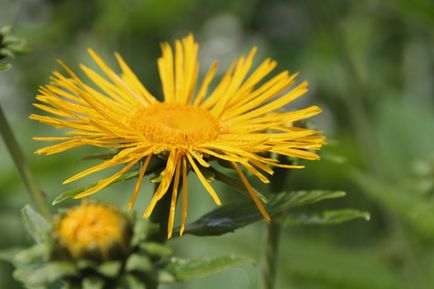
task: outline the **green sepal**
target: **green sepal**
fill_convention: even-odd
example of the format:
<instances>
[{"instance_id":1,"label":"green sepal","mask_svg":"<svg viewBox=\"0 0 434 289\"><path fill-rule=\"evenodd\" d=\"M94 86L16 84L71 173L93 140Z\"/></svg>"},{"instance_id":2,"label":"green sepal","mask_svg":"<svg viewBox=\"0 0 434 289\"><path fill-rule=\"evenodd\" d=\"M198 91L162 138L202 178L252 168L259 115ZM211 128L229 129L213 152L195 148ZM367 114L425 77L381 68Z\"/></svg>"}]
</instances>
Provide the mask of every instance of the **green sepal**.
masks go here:
<instances>
[{"instance_id":1,"label":"green sepal","mask_svg":"<svg viewBox=\"0 0 434 289\"><path fill-rule=\"evenodd\" d=\"M31 235L34 240L38 243L48 240L48 236L51 230L51 226L45 218L33 209L30 205L25 205L21 211L26 230Z\"/></svg>"},{"instance_id":2,"label":"green sepal","mask_svg":"<svg viewBox=\"0 0 434 289\"><path fill-rule=\"evenodd\" d=\"M127 274L122 277L120 286L116 287L116 289L146 289L146 287L144 283L137 277L132 274Z\"/></svg>"},{"instance_id":3,"label":"green sepal","mask_svg":"<svg viewBox=\"0 0 434 289\"><path fill-rule=\"evenodd\" d=\"M213 273L219 272L226 269L237 266L248 265L256 264L254 260L246 257L230 255L229 256L213 257L209 258L205 258L185 259L173 257L169 261L164 269L168 272L174 276L176 281L184 281L192 279L201 278Z\"/></svg>"},{"instance_id":4,"label":"green sepal","mask_svg":"<svg viewBox=\"0 0 434 289\"><path fill-rule=\"evenodd\" d=\"M370 219L370 214L365 211L356 210L352 209L342 209L338 210L332 210L324 211L319 213L311 214L290 214L283 216L279 219L279 223L284 226L305 225L330 225L339 224L357 219L363 219L367 221L371 220Z\"/></svg>"},{"instance_id":5,"label":"green sepal","mask_svg":"<svg viewBox=\"0 0 434 289\"><path fill-rule=\"evenodd\" d=\"M262 219L262 215L252 201L248 202L240 202L222 206L204 215L194 222L187 225L185 229L185 233L201 236L221 235L243 227ZM292 208L312 204L327 199L339 198L345 196L345 192L339 191L323 191L318 190L314 191L305 191L285 192L277 194L271 196L268 203L265 206L273 221L274 217L286 212ZM179 233L179 228L176 228L175 234Z\"/></svg>"}]
</instances>

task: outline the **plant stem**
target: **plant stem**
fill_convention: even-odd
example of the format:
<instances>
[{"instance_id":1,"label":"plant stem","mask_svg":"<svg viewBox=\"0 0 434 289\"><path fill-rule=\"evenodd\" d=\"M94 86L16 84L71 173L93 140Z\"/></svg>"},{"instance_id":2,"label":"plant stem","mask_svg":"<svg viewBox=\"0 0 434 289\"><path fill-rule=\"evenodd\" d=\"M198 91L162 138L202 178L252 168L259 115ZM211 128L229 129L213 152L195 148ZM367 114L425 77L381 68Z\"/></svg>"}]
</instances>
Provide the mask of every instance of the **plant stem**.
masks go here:
<instances>
[{"instance_id":1,"label":"plant stem","mask_svg":"<svg viewBox=\"0 0 434 289\"><path fill-rule=\"evenodd\" d=\"M267 224L266 229L265 246L265 250L263 254L262 267L262 272L261 289L273 289L275 285L275 282L277 270L277 265L279 246L280 237L281 231L281 225L277 223L270 223L272 224Z\"/></svg>"},{"instance_id":2,"label":"plant stem","mask_svg":"<svg viewBox=\"0 0 434 289\"><path fill-rule=\"evenodd\" d=\"M48 219L52 218L49 204L45 195L41 189L39 184L34 176L31 171L27 161L15 137L7 120L3 111L2 107L0 105L0 132L4 140L7 149L12 158L29 193L39 212Z\"/></svg>"},{"instance_id":3,"label":"plant stem","mask_svg":"<svg viewBox=\"0 0 434 289\"><path fill-rule=\"evenodd\" d=\"M277 270L277 264L279 253L279 244L281 232L281 225L277 222L273 222L272 219L272 223L266 225L266 233L265 238L264 251L262 256L262 260L261 281L260 288L265 289L273 289L275 285L276 276ZM279 193L284 190L286 180L288 175L288 171L286 169L276 168L270 184L270 193Z\"/></svg>"}]
</instances>

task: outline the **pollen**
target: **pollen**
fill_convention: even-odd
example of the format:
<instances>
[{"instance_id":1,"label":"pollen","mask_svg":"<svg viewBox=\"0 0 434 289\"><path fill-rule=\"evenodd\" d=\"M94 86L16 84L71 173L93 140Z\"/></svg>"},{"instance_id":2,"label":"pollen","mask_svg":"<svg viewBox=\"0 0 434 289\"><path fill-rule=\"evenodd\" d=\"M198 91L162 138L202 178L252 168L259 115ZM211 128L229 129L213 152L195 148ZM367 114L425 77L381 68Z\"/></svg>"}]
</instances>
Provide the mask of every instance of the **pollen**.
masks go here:
<instances>
[{"instance_id":1,"label":"pollen","mask_svg":"<svg viewBox=\"0 0 434 289\"><path fill-rule=\"evenodd\" d=\"M157 103L149 108L138 109L131 119L130 125L144 135L146 139L154 143L165 144L171 146L190 146L215 140L219 137L221 129L218 121L206 111L198 107L188 105L178 104Z\"/></svg>"}]
</instances>

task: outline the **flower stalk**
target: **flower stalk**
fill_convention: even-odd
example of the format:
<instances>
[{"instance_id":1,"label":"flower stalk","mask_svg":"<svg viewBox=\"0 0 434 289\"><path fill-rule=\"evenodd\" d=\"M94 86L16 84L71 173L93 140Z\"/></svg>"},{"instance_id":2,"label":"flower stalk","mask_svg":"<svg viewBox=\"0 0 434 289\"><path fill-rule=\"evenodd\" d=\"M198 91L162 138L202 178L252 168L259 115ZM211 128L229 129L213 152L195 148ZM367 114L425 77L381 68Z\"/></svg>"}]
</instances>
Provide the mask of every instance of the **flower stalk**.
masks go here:
<instances>
[{"instance_id":1,"label":"flower stalk","mask_svg":"<svg viewBox=\"0 0 434 289\"><path fill-rule=\"evenodd\" d=\"M279 247L281 231L281 225L277 222L273 222L273 219L271 224L266 224L266 231L265 238L264 249L262 257L262 263L260 285L260 289L273 289L275 285L277 270L277 265L279 253ZM270 193L274 194L279 193L283 191L285 186L286 180L288 176L288 171L280 168L276 168L270 184Z\"/></svg>"},{"instance_id":2,"label":"flower stalk","mask_svg":"<svg viewBox=\"0 0 434 289\"><path fill-rule=\"evenodd\" d=\"M0 107L0 132L2 136L5 143L6 147L14 162L27 189L27 190L39 211L42 215L48 219L51 218L51 214L50 207L47 200L45 195L41 189L39 184L34 176L22 151L14 135L8 122L1 106Z\"/></svg>"}]
</instances>

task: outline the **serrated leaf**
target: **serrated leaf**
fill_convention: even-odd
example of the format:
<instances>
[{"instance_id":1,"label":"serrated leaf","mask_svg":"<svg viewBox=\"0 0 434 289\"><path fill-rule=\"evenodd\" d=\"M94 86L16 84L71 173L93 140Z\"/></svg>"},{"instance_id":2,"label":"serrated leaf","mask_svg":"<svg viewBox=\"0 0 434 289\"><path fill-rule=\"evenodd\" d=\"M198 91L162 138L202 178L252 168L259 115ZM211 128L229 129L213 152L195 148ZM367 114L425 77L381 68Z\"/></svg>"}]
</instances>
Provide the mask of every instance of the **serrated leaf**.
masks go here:
<instances>
[{"instance_id":1,"label":"serrated leaf","mask_svg":"<svg viewBox=\"0 0 434 289\"><path fill-rule=\"evenodd\" d=\"M51 226L44 217L34 210L30 205L26 205L21 211L25 226L27 231L32 237L35 241L39 243L45 240L50 232Z\"/></svg>"},{"instance_id":2,"label":"serrated leaf","mask_svg":"<svg viewBox=\"0 0 434 289\"><path fill-rule=\"evenodd\" d=\"M125 270L128 272L136 271L145 273L153 270L151 261L149 257L137 254L132 254L128 259L125 266Z\"/></svg>"},{"instance_id":3,"label":"serrated leaf","mask_svg":"<svg viewBox=\"0 0 434 289\"><path fill-rule=\"evenodd\" d=\"M343 209L339 210L335 210L325 211L320 213L314 214L297 214L299 215L291 214L282 217L279 221L283 226L304 225L328 225L339 224L353 220L361 218L367 221L370 219L370 215L368 212L350 209Z\"/></svg>"},{"instance_id":4,"label":"serrated leaf","mask_svg":"<svg viewBox=\"0 0 434 289\"><path fill-rule=\"evenodd\" d=\"M185 233L204 236L221 235L238 229L262 219L262 216L256 207L252 202L240 202L222 206L204 215L194 222L186 225ZM343 197L346 193L339 191L304 191L286 192L274 195L270 197L269 201L265 206L272 219L282 213L287 211L292 208L306 205L318 202L323 200ZM176 228L175 233L179 233L179 228Z\"/></svg>"},{"instance_id":5,"label":"serrated leaf","mask_svg":"<svg viewBox=\"0 0 434 289\"><path fill-rule=\"evenodd\" d=\"M31 267L24 268L20 268L14 271L14 277L22 282L32 286L45 285L62 279L66 277L73 276L77 273L77 269L73 264L65 262L52 262L47 264L39 266L35 268Z\"/></svg>"},{"instance_id":6,"label":"serrated leaf","mask_svg":"<svg viewBox=\"0 0 434 289\"><path fill-rule=\"evenodd\" d=\"M206 276L210 274L216 273L229 268L237 266L248 265L254 264L256 262L254 260L246 257L229 255L231 256L227 256L206 258L187 259L175 258L176 257L171 258L166 267L165 270L172 274L175 277L176 281L183 281L197 278L201 278Z\"/></svg>"}]
</instances>

